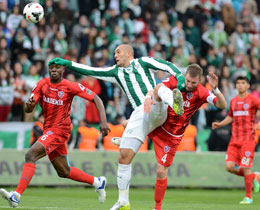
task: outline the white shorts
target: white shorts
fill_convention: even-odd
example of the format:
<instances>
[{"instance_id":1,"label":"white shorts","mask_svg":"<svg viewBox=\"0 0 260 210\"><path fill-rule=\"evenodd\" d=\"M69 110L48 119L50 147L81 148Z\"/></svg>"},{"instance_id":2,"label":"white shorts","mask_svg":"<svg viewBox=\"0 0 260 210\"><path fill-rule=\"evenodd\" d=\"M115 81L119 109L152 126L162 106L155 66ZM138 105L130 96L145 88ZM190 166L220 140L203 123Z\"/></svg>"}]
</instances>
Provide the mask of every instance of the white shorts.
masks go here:
<instances>
[{"instance_id":1,"label":"white shorts","mask_svg":"<svg viewBox=\"0 0 260 210\"><path fill-rule=\"evenodd\" d=\"M141 105L135 109L131 115L122 137L123 138L136 138L140 140L143 143L147 135L156 128L160 126L166 121L167 117L167 111L168 105L162 102L154 102L157 104L152 105L152 109L150 113L148 114L144 113L144 104Z\"/></svg>"}]
</instances>

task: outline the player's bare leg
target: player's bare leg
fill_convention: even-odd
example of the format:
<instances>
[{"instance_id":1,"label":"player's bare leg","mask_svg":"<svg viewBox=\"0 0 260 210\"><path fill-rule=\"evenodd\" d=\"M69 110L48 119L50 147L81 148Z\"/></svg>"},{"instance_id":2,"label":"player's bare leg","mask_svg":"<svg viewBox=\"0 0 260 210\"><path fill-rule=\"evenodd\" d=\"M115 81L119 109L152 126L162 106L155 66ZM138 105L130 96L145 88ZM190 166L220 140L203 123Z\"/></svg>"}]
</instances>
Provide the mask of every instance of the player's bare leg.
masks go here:
<instances>
[{"instance_id":1,"label":"player's bare leg","mask_svg":"<svg viewBox=\"0 0 260 210\"><path fill-rule=\"evenodd\" d=\"M88 174L75 167L70 167L67 158L67 156L59 156L53 160L52 163L59 177L64 178L66 178L79 182L87 183L95 187L96 191L99 195L99 202L103 204L106 198L106 193L105 189L107 181L105 177L103 176L99 177L95 177Z\"/></svg>"}]
</instances>

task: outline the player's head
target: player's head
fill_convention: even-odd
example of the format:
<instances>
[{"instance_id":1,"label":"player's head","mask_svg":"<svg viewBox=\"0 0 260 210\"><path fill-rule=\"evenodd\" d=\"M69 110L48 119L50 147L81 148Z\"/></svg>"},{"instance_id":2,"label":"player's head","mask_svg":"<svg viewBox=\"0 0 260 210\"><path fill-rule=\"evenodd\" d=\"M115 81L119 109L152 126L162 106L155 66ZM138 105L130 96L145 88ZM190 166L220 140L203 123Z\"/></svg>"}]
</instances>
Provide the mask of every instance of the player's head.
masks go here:
<instances>
[{"instance_id":1,"label":"player's head","mask_svg":"<svg viewBox=\"0 0 260 210\"><path fill-rule=\"evenodd\" d=\"M133 46L131 46L127 44L122 44L120 45L115 49L115 53L114 57L116 61L117 66L122 67L128 67L126 66L130 65L130 61L134 58L134 51L132 47Z\"/></svg>"},{"instance_id":2,"label":"player's head","mask_svg":"<svg viewBox=\"0 0 260 210\"><path fill-rule=\"evenodd\" d=\"M196 64L192 64L187 67L187 68L185 76L185 82L186 90L188 91L192 91L196 88L199 83L202 76L203 71L201 67L198 65Z\"/></svg>"},{"instance_id":3,"label":"player's head","mask_svg":"<svg viewBox=\"0 0 260 210\"><path fill-rule=\"evenodd\" d=\"M56 83L60 82L63 78L63 74L65 69L65 66L61 66L56 64L53 64L49 66L49 71L50 79L52 83Z\"/></svg>"},{"instance_id":4,"label":"player's head","mask_svg":"<svg viewBox=\"0 0 260 210\"><path fill-rule=\"evenodd\" d=\"M250 87L249 79L245 76L238 76L235 81L235 85L237 90L238 90L239 93L243 93L247 92Z\"/></svg>"}]
</instances>

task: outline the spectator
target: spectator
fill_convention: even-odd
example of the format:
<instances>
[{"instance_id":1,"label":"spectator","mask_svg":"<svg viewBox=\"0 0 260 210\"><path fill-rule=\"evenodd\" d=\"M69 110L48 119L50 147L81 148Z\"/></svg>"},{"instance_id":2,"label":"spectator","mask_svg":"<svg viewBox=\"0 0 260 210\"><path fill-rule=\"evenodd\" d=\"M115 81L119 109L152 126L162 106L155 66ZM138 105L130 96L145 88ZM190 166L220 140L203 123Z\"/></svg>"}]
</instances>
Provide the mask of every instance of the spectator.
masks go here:
<instances>
[{"instance_id":1,"label":"spectator","mask_svg":"<svg viewBox=\"0 0 260 210\"><path fill-rule=\"evenodd\" d=\"M10 83L10 76L8 72L5 69L1 68L0 69L0 122L5 122L8 120L9 114L11 110L11 106L13 101L14 95L14 93L12 85Z\"/></svg>"},{"instance_id":2,"label":"spectator","mask_svg":"<svg viewBox=\"0 0 260 210\"><path fill-rule=\"evenodd\" d=\"M24 121L24 102L26 93L25 82L24 78L22 74L22 67L21 63L17 62L14 65L14 76L11 81L12 81L12 83L14 91L14 98L12 106L12 111L11 109L12 116L11 120L14 121Z\"/></svg>"}]
</instances>

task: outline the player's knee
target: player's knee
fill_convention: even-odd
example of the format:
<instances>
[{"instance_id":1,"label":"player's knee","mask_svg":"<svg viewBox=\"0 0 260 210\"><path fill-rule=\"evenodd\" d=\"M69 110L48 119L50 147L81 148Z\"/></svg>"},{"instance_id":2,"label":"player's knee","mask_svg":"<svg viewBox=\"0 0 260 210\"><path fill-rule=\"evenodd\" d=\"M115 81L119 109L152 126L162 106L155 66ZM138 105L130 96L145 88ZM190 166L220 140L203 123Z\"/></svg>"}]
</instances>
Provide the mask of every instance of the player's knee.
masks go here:
<instances>
[{"instance_id":1,"label":"player's knee","mask_svg":"<svg viewBox=\"0 0 260 210\"><path fill-rule=\"evenodd\" d=\"M69 170L58 170L56 171L58 176L61 178L67 178L69 175Z\"/></svg>"},{"instance_id":2,"label":"player's knee","mask_svg":"<svg viewBox=\"0 0 260 210\"><path fill-rule=\"evenodd\" d=\"M132 152L129 152L124 150L120 150L118 161L120 164L130 164L133 157Z\"/></svg>"},{"instance_id":3,"label":"player's knee","mask_svg":"<svg viewBox=\"0 0 260 210\"><path fill-rule=\"evenodd\" d=\"M230 172L231 173L235 172L233 171L235 170L233 165L226 164L225 168L226 166L226 171Z\"/></svg>"},{"instance_id":4,"label":"player's knee","mask_svg":"<svg viewBox=\"0 0 260 210\"><path fill-rule=\"evenodd\" d=\"M156 85L154 89L154 94L153 92L154 98L156 101L161 101L160 96L159 98L158 92L160 88L162 85Z\"/></svg>"},{"instance_id":5,"label":"player's knee","mask_svg":"<svg viewBox=\"0 0 260 210\"><path fill-rule=\"evenodd\" d=\"M162 168L157 168L156 173L157 180L158 179L165 179L167 176L167 170Z\"/></svg>"},{"instance_id":6,"label":"player's knee","mask_svg":"<svg viewBox=\"0 0 260 210\"><path fill-rule=\"evenodd\" d=\"M34 154L31 150L30 150L26 152L25 157L25 161L28 163L35 163L36 162L36 158Z\"/></svg>"}]
</instances>

